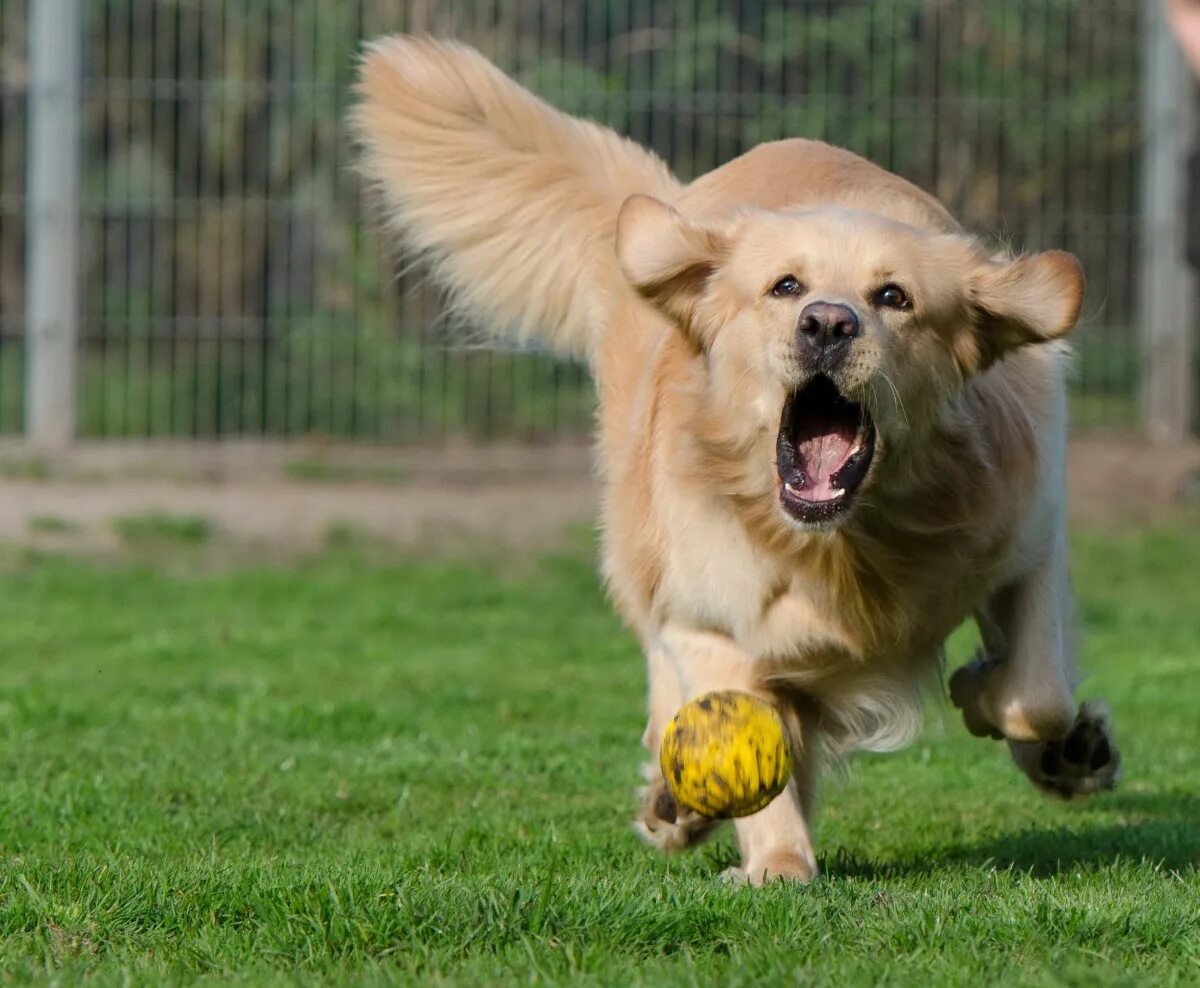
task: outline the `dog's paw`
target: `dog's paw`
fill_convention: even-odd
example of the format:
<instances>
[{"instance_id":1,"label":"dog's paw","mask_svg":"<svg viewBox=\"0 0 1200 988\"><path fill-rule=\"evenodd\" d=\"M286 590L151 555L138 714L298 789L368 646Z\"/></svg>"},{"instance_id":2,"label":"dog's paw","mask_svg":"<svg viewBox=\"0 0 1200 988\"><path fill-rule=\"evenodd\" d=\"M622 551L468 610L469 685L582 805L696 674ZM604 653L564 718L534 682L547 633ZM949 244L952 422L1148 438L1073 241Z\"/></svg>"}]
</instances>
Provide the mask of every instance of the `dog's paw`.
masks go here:
<instances>
[{"instance_id":1,"label":"dog's paw","mask_svg":"<svg viewBox=\"0 0 1200 988\"><path fill-rule=\"evenodd\" d=\"M647 843L663 852L670 853L683 850L702 841L712 834L721 821L715 820L680 807L663 782L652 782L642 790L642 809L634 823L634 828Z\"/></svg>"},{"instance_id":2,"label":"dog's paw","mask_svg":"<svg viewBox=\"0 0 1200 988\"><path fill-rule=\"evenodd\" d=\"M1036 786L1046 792L1067 799L1082 797L1113 788L1119 779L1121 758L1113 737L1110 713L1102 701L1092 701L1082 705L1070 730L1062 740L1034 743L1010 742L1010 748L1017 764Z\"/></svg>"},{"instance_id":3,"label":"dog's paw","mask_svg":"<svg viewBox=\"0 0 1200 988\"><path fill-rule=\"evenodd\" d=\"M805 883L814 879L818 873L816 862L794 850L778 851L755 857L743 866L726 868L721 874L721 878L729 884L740 885L747 884L758 886L777 881L784 881Z\"/></svg>"}]
</instances>

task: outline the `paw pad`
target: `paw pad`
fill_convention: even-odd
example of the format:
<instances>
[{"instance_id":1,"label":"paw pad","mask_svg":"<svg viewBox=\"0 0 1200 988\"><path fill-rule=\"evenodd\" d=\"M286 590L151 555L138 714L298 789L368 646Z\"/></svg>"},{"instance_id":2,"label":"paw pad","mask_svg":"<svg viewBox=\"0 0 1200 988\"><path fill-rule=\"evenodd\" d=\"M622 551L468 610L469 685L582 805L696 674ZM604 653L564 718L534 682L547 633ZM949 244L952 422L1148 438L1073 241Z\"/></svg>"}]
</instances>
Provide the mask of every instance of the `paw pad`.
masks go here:
<instances>
[{"instance_id":1,"label":"paw pad","mask_svg":"<svg viewBox=\"0 0 1200 988\"><path fill-rule=\"evenodd\" d=\"M679 851L700 842L709 836L720 822L700 815L679 806L663 782L652 783L642 790L642 809L634 824L635 829L647 843L664 852Z\"/></svg>"},{"instance_id":2,"label":"paw pad","mask_svg":"<svg viewBox=\"0 0 1200 988\"><path fill-rule=\"evenodd\" d=\"M1040 789L1065 798L1078 797L1113 788L1120 775L1120 756L1113 740L1109 714L1103 703L1091 702L1081 706L1072 728L1063 739L1049 742L1012 745L1017 762Z\"/></svg>"}]
</instances>

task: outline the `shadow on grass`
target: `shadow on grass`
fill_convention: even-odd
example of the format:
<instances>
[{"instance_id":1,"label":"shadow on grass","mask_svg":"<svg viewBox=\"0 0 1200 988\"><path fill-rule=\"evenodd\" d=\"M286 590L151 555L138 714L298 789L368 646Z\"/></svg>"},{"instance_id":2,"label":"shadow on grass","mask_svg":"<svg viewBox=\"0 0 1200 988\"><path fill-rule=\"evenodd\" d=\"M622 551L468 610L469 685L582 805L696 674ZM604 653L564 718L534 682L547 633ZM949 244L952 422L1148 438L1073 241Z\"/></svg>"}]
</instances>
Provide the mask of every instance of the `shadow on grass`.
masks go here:
<instances>
[{"instance_id":1,"label":"shadow on grass","mask_svg":"<svg viewBox=\"0 0 1200 988\"><path fill-rule=\"evenodd\" d=\"M1039 877L1050 877L1085 868L1110 866L1119 861L1151 864L1170 871L1181 872L1200 868L1200 797L1182 792L1159 793L1116 793L1101 797L1095 806L1116 821L1080 820L1078 827L1052 826L1032 828L973 843L954 844L931 848L922 859L867 860L845 849L838 849L822 863L822 871L832 876L878 880L938 872L957 865L982 866L998 871L1015 871Z\"/></svg>"}]
</instances>

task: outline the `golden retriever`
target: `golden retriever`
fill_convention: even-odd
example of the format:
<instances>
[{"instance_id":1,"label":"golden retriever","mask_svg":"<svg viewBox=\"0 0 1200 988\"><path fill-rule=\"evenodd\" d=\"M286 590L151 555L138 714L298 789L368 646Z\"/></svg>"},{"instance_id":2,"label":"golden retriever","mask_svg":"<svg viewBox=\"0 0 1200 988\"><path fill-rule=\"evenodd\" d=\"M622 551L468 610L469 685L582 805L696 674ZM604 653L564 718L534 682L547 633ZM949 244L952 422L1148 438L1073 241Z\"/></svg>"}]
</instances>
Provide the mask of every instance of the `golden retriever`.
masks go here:
<instances>
[{"instance_id":1,"label":"golden retriever","mask_svg":"<svg viewBox=\"0 0 1200 988\"><path fill-rule=\"evenodd\" d=\"M809 834L818 764L856 750L894 750L918 731L922 685L939 683L945 636L972 614L982 632L982 654L951 677L950 694L973 734L1005 739L1017 764L1039 787L1068 797L1110 787L1120 763L1102 703L1078 705L1064 514L1064 337L1077 321L1084 285L1077 259L1058 250L1012 258L989 255L930 195L852 153L809 139L768 143L685 185L653 154L603 127L560 113L517 85L471 48L449 42L395 36L372 45L364 61L355 120L366 174L384 202L387 222L427 261L458 314L587 360L599 392L598 461L603 487L604 569L615 604L642 644L649 668L648 779L637 826L659 849L678 850L705 836L715 823L677 807L657 770L657 747L665 725L683 701L714 688L747 690L776 704L788 724L796 756L794 781L768 808L735 823L743 862L731 874L744 880L810 879L818 870Z\"/></svg>"}]
</instances>

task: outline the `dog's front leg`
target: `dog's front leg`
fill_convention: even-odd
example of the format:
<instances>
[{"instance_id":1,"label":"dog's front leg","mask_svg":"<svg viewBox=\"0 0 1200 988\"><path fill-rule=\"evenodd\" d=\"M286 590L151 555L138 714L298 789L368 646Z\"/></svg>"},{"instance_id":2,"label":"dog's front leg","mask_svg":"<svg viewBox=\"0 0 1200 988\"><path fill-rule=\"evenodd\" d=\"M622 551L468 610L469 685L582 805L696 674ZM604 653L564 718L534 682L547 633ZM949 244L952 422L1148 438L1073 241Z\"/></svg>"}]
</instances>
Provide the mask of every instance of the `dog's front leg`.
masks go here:
<instances>
[{"instance_id":1,"label":"dog's front leg","mask_svg":"<svg viewBox=\"0 0 1200 988\"><path fill-rule=\"evenodd\" d=\"M639 828L649 841L664 850L678 850L710 832L716 822L682 810L669 795L658 768L658 747L665 727L682 703L711 690L740 690L757 696L778 707L787 724L795 756L795 776L783 793L763 810L735 822L742 859L742 866L730 870L729 876L757 884L774 879L809 880L818 873L801 797L812 790L813 761L801 735L801 725L791 708L763 684L759 664L728 636L668 624L647 650L650 679L650 714L645 741L653 756L646 772L650 778Z\"/></svg>"},{"instance_id":2,"label":"dog's front leg","mask_svg":"<svg viewBox=\"0 0 1200 988\"><path fill-rule=\"evenodd\" d=\"M673 659L658 641L652 641L645 648L648 678L648 719L642 742L651 754L642 770L646 783L641 792L641 807L634 823L635 830L650 844L661 851L670 853L684 850L701 842L712 834L720 822L703 816L678 805L667 786L660 768L659 751L666 726L686 699Z\"/></svg>"}]
</instances>

